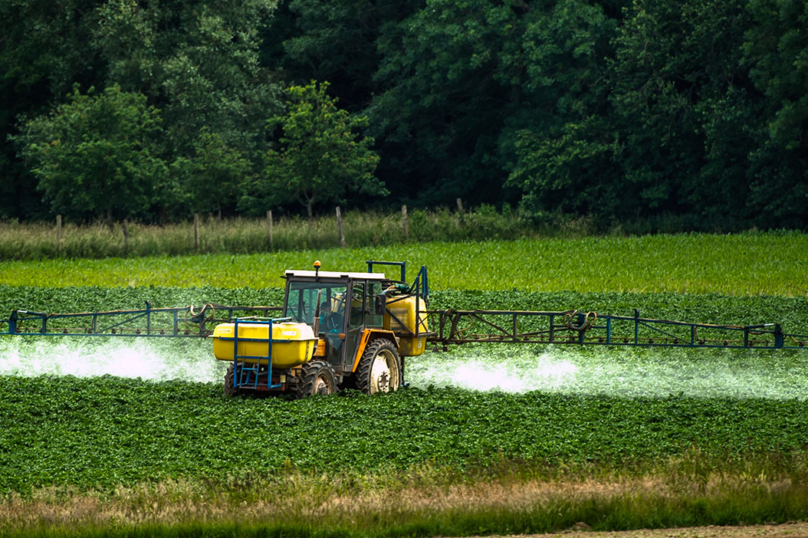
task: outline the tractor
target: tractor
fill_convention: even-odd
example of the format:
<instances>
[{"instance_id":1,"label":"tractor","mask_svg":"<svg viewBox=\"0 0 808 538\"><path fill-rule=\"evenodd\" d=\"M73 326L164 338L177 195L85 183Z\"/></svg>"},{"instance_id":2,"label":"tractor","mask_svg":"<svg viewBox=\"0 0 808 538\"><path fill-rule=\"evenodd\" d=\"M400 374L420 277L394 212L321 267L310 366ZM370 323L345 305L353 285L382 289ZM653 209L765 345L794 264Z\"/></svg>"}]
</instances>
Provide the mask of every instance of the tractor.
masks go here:
<instances>
[{"instance_id":1,"label":"tractor","mask_svg":"<svg viewBox=\"0 0 808 538\"><path fill-rule=\"evenodd\" d=\"M405 357L422 355L429 335L425 308L428 296L428 285L425 266L412 286L404 285L405 265L399 262L368 262L368 272L321 272L318 260L313 271L286 270L285 299L281 318L235 318L232 323L220 323L213 332L214 354L217 359L231 362L225 376L224 393L231 395L249 391L293 392L297 397L333 393L343 388L354 388L367 394L394 391L405 384ZM393 281L381 273L372 272L374 265L400 265L401 281Z\"/></svg>"}]
</instances>

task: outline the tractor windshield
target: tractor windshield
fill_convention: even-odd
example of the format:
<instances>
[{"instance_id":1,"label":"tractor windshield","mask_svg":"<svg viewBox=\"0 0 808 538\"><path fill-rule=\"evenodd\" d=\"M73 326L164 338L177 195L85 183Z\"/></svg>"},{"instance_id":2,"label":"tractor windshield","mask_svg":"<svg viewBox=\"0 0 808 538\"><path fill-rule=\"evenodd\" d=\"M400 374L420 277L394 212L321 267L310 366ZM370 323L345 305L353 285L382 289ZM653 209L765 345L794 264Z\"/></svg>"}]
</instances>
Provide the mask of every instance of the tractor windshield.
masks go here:
<instances>
[{"instance_id":1,"label":"tractor windshield","mask_svg":"<svg viewBox=\"0 0 808 538\"><path fill-rule=\"evenodd\" d=\"M320 304L321 332L327 332L329 328L337 332L342 332L345 308L347 286L343 283L328 284L320 282L291 282L289 286L289 292L285 317L290 317L297 321L313 326L318 304Z\"/></svg>"}]
</instances>

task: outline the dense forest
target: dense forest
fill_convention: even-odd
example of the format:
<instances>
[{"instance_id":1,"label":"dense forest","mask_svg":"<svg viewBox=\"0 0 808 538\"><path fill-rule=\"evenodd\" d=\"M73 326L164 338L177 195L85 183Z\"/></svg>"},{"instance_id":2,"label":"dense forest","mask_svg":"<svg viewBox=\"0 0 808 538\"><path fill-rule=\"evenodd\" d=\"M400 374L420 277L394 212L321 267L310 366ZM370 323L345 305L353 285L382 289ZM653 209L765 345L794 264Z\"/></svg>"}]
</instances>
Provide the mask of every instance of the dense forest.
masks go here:
<instances>
[{"instance_id":1,"label":"dense forest","mask_svg":"<svg viewBox=\"0 0 808 538\"><path fill-rule=\"evenodd\" d=\"M187 219L195 212L224 215L315 214L341 204L349 208L436 207L462 199L468 205L508 205L539 221L559 214L588 216L601 225L667 215L698 226L806 228L808 217L808 3L802 0L287 0L2 0L0 48L0 219L48 220L58 213L75 222L128 219L159 223Z\"/></svg>"}]
</instances>

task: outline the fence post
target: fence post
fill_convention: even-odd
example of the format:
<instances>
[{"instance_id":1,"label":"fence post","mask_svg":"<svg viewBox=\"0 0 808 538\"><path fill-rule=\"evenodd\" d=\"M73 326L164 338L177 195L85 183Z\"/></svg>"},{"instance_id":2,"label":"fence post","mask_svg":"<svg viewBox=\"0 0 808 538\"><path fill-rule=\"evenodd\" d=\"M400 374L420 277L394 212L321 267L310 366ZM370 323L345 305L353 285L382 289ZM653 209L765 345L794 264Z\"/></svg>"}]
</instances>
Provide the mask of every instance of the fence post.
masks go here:
<instances>
[{"instance_id":1,"label":"fence post","mask_svg":"<svg viewBox=\"0 0 808 538\"><path fill-rule=\"evenodd\" d=\"M460 213L464 213L464 209L463 204L461 198L457 198L456 201L457 206L459 214Z\"/></svg>"},{"instance_id":2,"label":"fence post","mask_svg":"<svg viewBox=\"0 0 808 538\"><path fill-rule=\"evenodd\" d=\"M57 234L57 252L61 254L62 232L62 215L60 214L56 216Z\"/></svg>"},{"instance_id":3,"label":"fence post","mask_svg":"<svg viewBox=\"0 0 808 538\"><path fill-rule=\"evenodd\" d=\"M401 209L402 219L402 227L404 238L407 239L408 237L408 230L407 211L407 207L406 205L402 205Z\"/></svg>"},{"instance_id":4,"label":"fence post","mask_svg":"<svg viewBox=\"0 0 808 538\"><path fill-rule=\"evenodd\" d=\"M194 246L195 250L199 251L199 213L194 213Z\"/></svg>"},{"instance_id":5,"label":"fence post","mask_svg":"<svg viewBox=\"0 0 808 538\"><path fill-rule=\"evenodd\" d=\"M122 222L122 227L124 238L124 246L125 252L128 256L128 249L129 233L127 221L125 218Z\"/></svg>"},{"instance_id":6,"label":"fence post","mask_svg":"<svg viewBox=\"0 0 808 538\"><path fill-rule=\"evenodd\" d=\"M340 247L345 249L346 245L343 230L343 225L340 207L338 205L336 208L336 216L339 236L340 242Z\"/></svg>"},{"instance_id":7,"label":"fence post","mask_svg":"<svg viewBox=\"0 0 808 538\"><path fill-rule=\"evenodd\" d=\"M272 210L268 210L267 212L268 234L270 246L270 250L272 250L274 245L273 228L273 217Z\"/></svg>"}]
</instances>

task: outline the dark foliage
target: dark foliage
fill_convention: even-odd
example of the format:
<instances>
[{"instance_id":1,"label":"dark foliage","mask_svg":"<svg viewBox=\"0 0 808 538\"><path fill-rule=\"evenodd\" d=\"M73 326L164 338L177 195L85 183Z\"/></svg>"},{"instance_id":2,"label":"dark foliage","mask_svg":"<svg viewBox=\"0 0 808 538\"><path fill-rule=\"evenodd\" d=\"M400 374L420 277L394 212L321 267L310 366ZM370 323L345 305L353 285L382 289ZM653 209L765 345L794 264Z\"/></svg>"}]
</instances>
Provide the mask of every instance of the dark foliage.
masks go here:
<instances>
[{"instance_id":1,"label":"dark foliage","mask_svg":"<svg viewBox=\"0 0 808 538\"><path fill-rule=\"evenodd\" d=\"M142 220L187 219L192 210L233 214L251 186L273 184L264 161L281 134L266 129L267 119L283 115L279 87L325 81L340 107L369 121L361 134L373 137L380 160L376 174L391 195L353 194L346 204L355 207L452 205L459 196L467 205L517 203L539 223L561 213L592 216L603 229L621 223L678 219L686 228L702 229L702 222L725 222L728 231L740 228L804 228L808 223L808 138L806 4L801 0L635 0L563 0L559 1L425 0L297 0L256 2L245 8L208 0L198 10L183 0L134 8L108 1L73 0L57 5L30 0L13 0L0 7L0 19L10 31L0 42L0 171L0 218L50 218L55 208L43 205L32 163L23 161L21 144L10 141L28 121L63 104L73 83L104 89L118 83L124 92L143 93L164 118L159 157L171 166L171 177L146 212L136 211ZM204 174L195 172L209 167L198 149L206 144L200 132L239 165ZM256 213L269 209L299 211L292 203L268 197ZM210 192L227 192L214 202L196 200L200 176Z\"/></svg>"}]
</instances>

